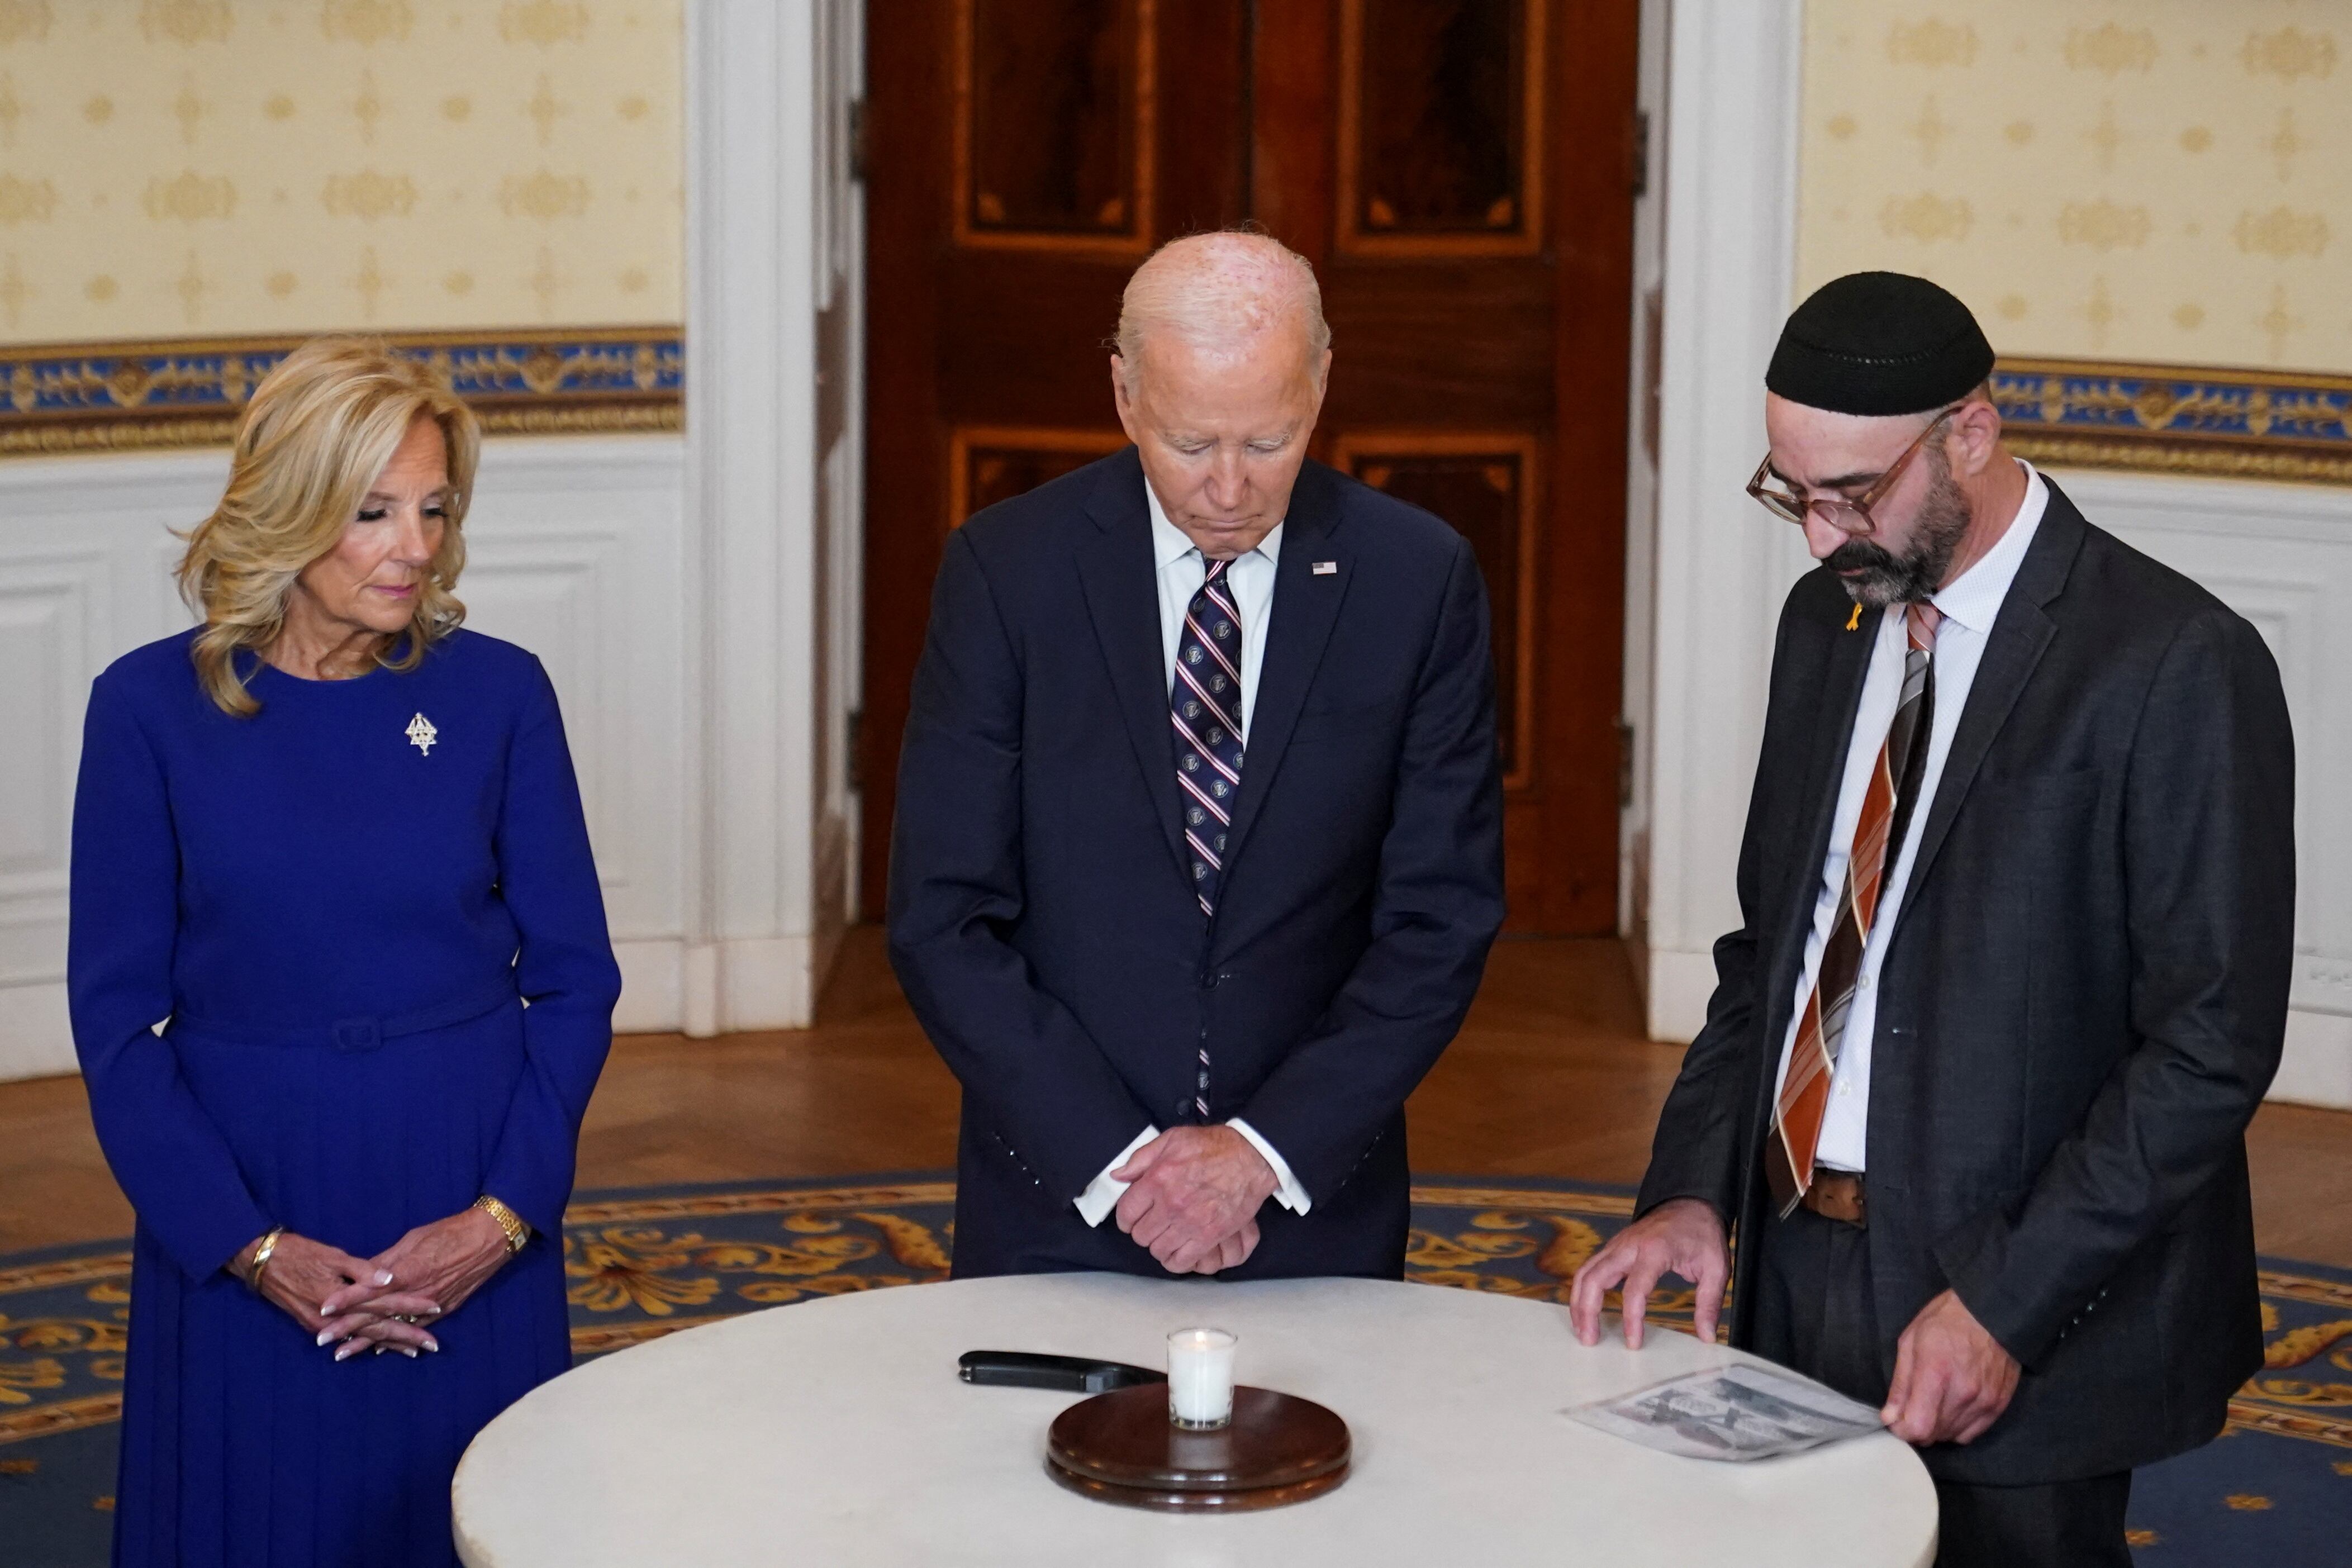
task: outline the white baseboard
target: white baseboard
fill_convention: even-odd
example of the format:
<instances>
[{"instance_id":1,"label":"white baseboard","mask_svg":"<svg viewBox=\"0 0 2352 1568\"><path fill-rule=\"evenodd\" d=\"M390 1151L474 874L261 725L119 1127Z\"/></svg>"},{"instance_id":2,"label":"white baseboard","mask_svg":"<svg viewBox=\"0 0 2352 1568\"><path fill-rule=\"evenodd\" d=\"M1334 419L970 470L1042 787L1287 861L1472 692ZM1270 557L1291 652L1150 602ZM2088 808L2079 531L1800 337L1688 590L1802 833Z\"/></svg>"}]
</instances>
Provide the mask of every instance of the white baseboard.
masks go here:
<instances>
[{"instance_id":1,"label":"white baseboard","mask_svg":"<svg viewBox=\"0 0 2352 1568\"><path fill-rule=\"evenodd\" d=\"M685 1019L684 942L674 940L616 941L613 947L623 976L623 991L614 1014L614 1027L616 1034L676 1032L681 1029Z\"/></svg>"},{"instance_id":2,"label":"white baseboard","mask_svg":"<svg viewBox=\"0 0 2352 1568\"><path fill-rule=\"evenodd\" d=\"M1645 1000L1648 1035L1654 1041L1688 1044L1705 1024L1706 1006L1717 982L1711 952L1688 952L1652 947L1647 950Z\"/></svg>"},{"instance_id":3,"label":"white baseboard","mask_svg":"<svg viewBox=\"0 0 2352 1568\"><path fill-rule=\"evenodd\" d=\"M719 1006L715 1032L803 1027L813 1017L814 939L805 934L773 938L740 939L718 943Z\"/></svg>"},{"instance_id":4,"label":"white baseboard","mask_svg":"<svg viewBox=\"0 0 2352 1568\"><path fill-rule=\"evenodd\" d=\"M2283 1062L2267 1099L2337 1109L2352 1109L2352 1017L2297 1009L2290 1011Z\"/></svg>"},{"instance_id":5,"label":"white baseboard","mask_svg":"<svg viewBox=\"0 0 2352 1568\"><path fill-rule=\"evenodd\" d=\"M0 1082L74 1072L79 1069L68 1022L66 986L60 980L0 988Z\"/></svg>"},{"instance_id":6,"label":"white baseboard","mask_svg":"<svg viewBox=\"0 0 2352 1568\"><path fill-rule=\"evenodd\" d=\"M625 989L614 1020L615 1033L679 1033L700 1039L741 1031L806 1027L813 1018L814 1000L837 944L838 932L704 942L661 940L615 942Z\"/></svg>"},{"instance_id":7,"label":"white baseboard","mask_svg":"<svg viewBox=\"0 0 2352 1568\"><path fill-rule=\"evenodd\" d=\"M810 935L697 943L668 940L615 942L625 986L614 1017L614 1033L681 1033L699 1039L739 1031L806 1027L813 1018L814 1001L838 944L838 930Z\"/></svg>"}]
</instances>

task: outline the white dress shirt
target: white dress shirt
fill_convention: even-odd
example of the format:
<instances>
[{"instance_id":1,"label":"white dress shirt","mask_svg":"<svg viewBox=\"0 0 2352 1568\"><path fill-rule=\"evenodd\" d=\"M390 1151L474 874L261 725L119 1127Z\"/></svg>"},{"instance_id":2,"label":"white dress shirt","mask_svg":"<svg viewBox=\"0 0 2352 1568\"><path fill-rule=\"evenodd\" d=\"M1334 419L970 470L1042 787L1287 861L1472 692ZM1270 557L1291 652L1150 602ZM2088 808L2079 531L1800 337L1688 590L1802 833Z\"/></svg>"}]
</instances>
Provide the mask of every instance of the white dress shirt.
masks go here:
<instances>
[{"instance_id":1,"label":"white dress shirt","mask_svg":"<svg viewBox=\"0 0 2352 1568\"><path fill-rule=\"evenodd\" d=\"M1865 1171L1869 1092L1879 972L1898 920L1917 846L1990 631L2046 508L2048 487L2030 465L2020 462L2028 476L2025 495L2008 531L1989 552L1931 599L1943 616L1933 650L1933 723L1920 789L1899 852L1885 877L1839 1047L1816 1152L1819 1166L1853 1173ZM1843 896L1851 847L1868 784L1898 703L1908 642L1904 605L1889 605L1880 620L1855 720L1791 1017L1780 1058L1780 1078L1783 1079Z\"/></svg>"},{"instance_id":2,"label":"white dress shirt","mask_svg":"<svg viewBox=\"0 0 2352 1568\"><path fill-rule=\"evenodd\" d=\"M1254 550L1234 560L1224 574L1242 624L1240 718L1246 772L1246 745L1272 606L1283 527L1278 523ZM1163 653L1163 684L1171 687L1185 613L1206 578L1207 563L1193 542L1170 521L1148 478L1145 486L1153 539ZM1129 1184L1108 1175L1160 1133L1156 1125L1147 1125L1075 1202L1087 1226L1099 1226ZM1263 1156L1277 1178L1276 1200L1296 1214L1307 1214L1312 1202L1279 1153L1245 1121L1236 1117L1227 1122Z\"/></svg>"}]
</instances>

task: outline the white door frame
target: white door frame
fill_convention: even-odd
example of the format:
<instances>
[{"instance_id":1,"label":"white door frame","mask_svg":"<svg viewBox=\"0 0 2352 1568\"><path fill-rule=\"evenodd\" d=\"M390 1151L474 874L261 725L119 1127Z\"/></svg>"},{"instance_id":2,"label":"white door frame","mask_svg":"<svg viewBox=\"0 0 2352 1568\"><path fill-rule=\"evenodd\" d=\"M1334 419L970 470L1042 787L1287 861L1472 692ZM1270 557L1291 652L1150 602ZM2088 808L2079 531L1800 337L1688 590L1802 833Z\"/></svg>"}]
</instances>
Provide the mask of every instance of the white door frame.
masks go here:
<instances>
[{"instance_id":1,"label":"white door frame","mask_svg":"<svg viewBox=\"0 0 2352 1568\"><path fill-rule=\"evenodd\" d=\"M679 1021L689 1035L805 1025L852 906L857 813L847 785L846 725L857 686L862 447L863 193L850 178L847 122L863 78L863 0L690 0L687 9L687 563L691 706L684 812L688 858Z\"/></svg>"}]
</instances>

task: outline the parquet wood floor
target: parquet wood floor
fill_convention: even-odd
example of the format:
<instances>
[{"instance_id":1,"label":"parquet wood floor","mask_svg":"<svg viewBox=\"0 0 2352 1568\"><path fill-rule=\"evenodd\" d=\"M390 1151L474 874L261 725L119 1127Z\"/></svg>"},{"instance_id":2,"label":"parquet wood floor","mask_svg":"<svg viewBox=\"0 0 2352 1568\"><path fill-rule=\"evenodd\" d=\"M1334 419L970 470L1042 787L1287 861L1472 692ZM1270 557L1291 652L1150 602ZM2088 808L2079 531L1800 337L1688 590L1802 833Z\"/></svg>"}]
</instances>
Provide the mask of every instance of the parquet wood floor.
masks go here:
<instances>
[{"instance_id":1,"label":"parquet wood floor","mask_svg":"<svg viewBox=\"0 0 2352 1568\"><path fill-rule=\"evenodd\" d=\"M877 930L853 931L813 1028L694 1040L666 1035L618 1040L583 1129L579 1180L583 1188L947 1167L953 1163L957 1086L924 1040L888 973ZM1680 1063L1678 1048L1645 1043L1624 950L1603 941L1507 941L1497 945L1467 1027L1411 1102L1412 1160L1418 1169L1470 1174L1549 1174L1633 1183L1644 1166L1656 1112ZM79 1079L64 1078L0 1085L0 1252L128 1234L131 1216L98 1153ZM2352 1268L2352 1114L2273 1104L2261 1110L2251 1131L2258 1243L2264 1252Z\"/></svg>"}]
</instances>

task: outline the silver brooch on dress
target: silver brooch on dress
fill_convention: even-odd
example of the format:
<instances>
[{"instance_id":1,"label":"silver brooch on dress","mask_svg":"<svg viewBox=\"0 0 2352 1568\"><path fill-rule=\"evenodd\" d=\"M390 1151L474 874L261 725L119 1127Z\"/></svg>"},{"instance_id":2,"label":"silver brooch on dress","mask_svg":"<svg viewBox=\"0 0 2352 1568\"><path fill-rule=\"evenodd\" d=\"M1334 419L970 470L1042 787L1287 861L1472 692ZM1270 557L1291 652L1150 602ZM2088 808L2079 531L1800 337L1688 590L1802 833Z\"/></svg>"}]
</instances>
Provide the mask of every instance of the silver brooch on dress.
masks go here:
<instances>
[{"instance_id":1,"label":"silver brooch on dress","mask_svg":"<svg viewBox=\"0 0 2352 1568\"><path fill-rule=\"evenodd\" d=\"M406 738L424 754L429 756L430 749L437 738L437 731L435 725L419 711L412 719L405 730Z\"/></svg>"}]
</instances>

